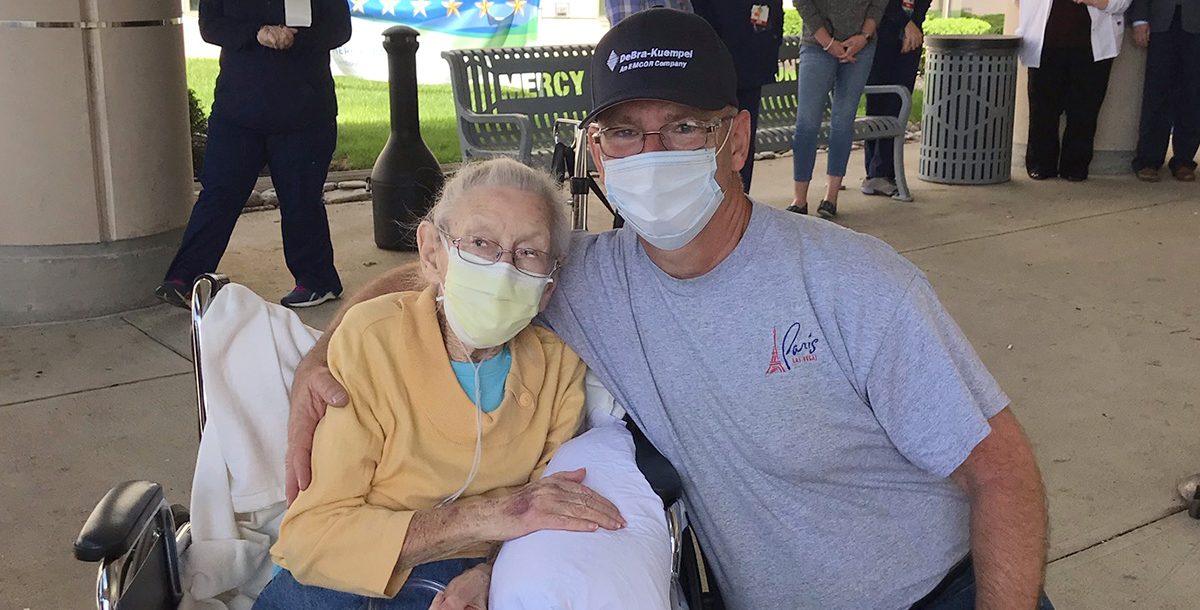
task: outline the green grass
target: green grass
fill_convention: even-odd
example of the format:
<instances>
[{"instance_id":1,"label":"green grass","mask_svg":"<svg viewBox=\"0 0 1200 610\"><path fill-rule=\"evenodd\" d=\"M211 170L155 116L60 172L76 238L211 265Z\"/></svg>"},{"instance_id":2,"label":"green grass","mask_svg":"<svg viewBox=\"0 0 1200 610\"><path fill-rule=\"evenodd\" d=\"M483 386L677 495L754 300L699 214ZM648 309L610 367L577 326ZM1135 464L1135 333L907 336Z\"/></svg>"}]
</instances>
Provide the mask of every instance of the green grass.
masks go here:
<instances>
[{"instance_id":1,"label":"green grass","mask_svg":"<svg viewBox=\"0 0 1200 610\"><path fill-rule=\"evenodd\" d=\"M338 143L331 166L335 169L371 169L389 134L389 113L388 84L356 78L339 76L334 78L339 107L338 127ZM452 92L449 85L418 85L420 119L423 138L440 163L456 162L461 160L455 124L455 116ZM211 59L189 58L187 62L188 84L195 92L206 112L211 109L214 88L218 70L218 61Z\"/></svg>"},{"instance_id":2,"label":"green grass","mask_svg":"<svg viewBox=\"0 0 1200 610\"><path fill-rule=\"evenodd\" d=\"M919 125L922 117L923 103L923 90L917 89L912 92L912 107L910 112L909 121ZM857 116L866 116L866 95L860 101Z\"/></svg>"}]
</instances>

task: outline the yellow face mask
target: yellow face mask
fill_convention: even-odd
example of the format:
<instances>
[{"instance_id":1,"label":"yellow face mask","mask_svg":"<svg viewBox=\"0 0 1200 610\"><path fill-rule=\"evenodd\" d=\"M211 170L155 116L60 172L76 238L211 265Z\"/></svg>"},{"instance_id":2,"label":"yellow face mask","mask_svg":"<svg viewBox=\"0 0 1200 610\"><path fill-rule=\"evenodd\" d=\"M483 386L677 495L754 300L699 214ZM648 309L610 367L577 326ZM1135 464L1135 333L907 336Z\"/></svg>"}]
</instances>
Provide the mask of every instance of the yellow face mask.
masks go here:
<instances>
[{"instance_id":1,"label":"yellow face mask","mask_svg":"<svg viewBox=\"0 0 1200 610\"><path fill-rule=\"evenodd\" d=\"M501 345L509 341L528 325L537 314L542 297L548 285L554 281L550 278L538 278L524 274L508 263L488 261L467 252L457 254L451 251L448 257L448 268L442 288L442 300L448 325L462 343L470 349L483 349Z\"/></svg>"}]
</instances>

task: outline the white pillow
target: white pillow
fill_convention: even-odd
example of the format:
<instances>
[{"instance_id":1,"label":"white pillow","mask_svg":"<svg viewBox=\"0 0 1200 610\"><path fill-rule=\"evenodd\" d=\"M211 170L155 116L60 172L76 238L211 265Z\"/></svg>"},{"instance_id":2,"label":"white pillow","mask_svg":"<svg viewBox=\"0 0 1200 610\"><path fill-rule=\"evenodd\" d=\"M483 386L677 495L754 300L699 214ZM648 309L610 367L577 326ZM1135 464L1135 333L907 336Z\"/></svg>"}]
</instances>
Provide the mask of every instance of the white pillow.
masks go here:
<instances>
[{"instance_id":1,"label":"white pillow","mask_svg":"<svg viewBox=\"0 0 1200 610\"><path fill-rule=\"evenodd\" d=\"M619 421L596 427L560 446L544 474L587 468L584 484L617 505L628 526L618 531L599 530L590 533L543 530L503 544L492 574L489 608L493 610L667 610L670 604L671 543L662 502L636 467L632 435Z\"/></svg>"}]
</instances>

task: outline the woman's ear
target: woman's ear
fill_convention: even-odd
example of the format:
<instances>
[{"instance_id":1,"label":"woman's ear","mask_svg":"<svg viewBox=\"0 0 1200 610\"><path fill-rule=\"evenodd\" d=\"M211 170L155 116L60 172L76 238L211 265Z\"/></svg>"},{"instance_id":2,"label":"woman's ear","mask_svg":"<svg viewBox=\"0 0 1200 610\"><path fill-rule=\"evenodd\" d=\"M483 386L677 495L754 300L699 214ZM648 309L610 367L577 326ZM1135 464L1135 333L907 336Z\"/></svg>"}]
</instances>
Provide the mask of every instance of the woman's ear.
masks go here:
<instances>
[{"instance_id":1,"label":"woman's ear","mask_svg":"<svg viewBox=\"0 0 1200 610\"><path fill-rule=\"evenodd\" d=\"M427 221L422 221L417 230L417 247L422 277L431 285L441 284L444 278L447 264L446 249L441 235L436 226Z\"/></svg>"},{"instance_id":2,"label":"woman's ear","mask_svg":"<svg viewBox=\"0 0 1200 610\"><path fill-rule=\"evenodd\" d=\"M538 309L539 313L547 307L555 290L557 285L557 281L551 281L547 286L543 293L541 300L540 300Z\"/></svg>"}]
</instances>

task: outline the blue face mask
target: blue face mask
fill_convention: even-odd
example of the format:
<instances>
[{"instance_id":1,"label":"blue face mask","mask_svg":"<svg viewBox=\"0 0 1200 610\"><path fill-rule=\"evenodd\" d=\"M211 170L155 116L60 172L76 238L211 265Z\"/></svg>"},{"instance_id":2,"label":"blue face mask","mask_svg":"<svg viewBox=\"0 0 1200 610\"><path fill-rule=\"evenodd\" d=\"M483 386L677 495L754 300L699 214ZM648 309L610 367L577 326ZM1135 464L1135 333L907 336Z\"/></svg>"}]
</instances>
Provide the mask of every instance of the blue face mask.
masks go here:
<instances>
[{"instance_id":1,"label":"blue face mask","mask_svg":"<svg viewBox=\"0 0 1200 610\"><path fill-rule=\"evenodd\" d=\"M712 148L692 151L655 151L604 161L605 185L609 197L618 211L639 236L658 249L677 250L691 242L709 222L725 196L715 178L717 166L717 151Z\"/></svg>"}]
</instances>

